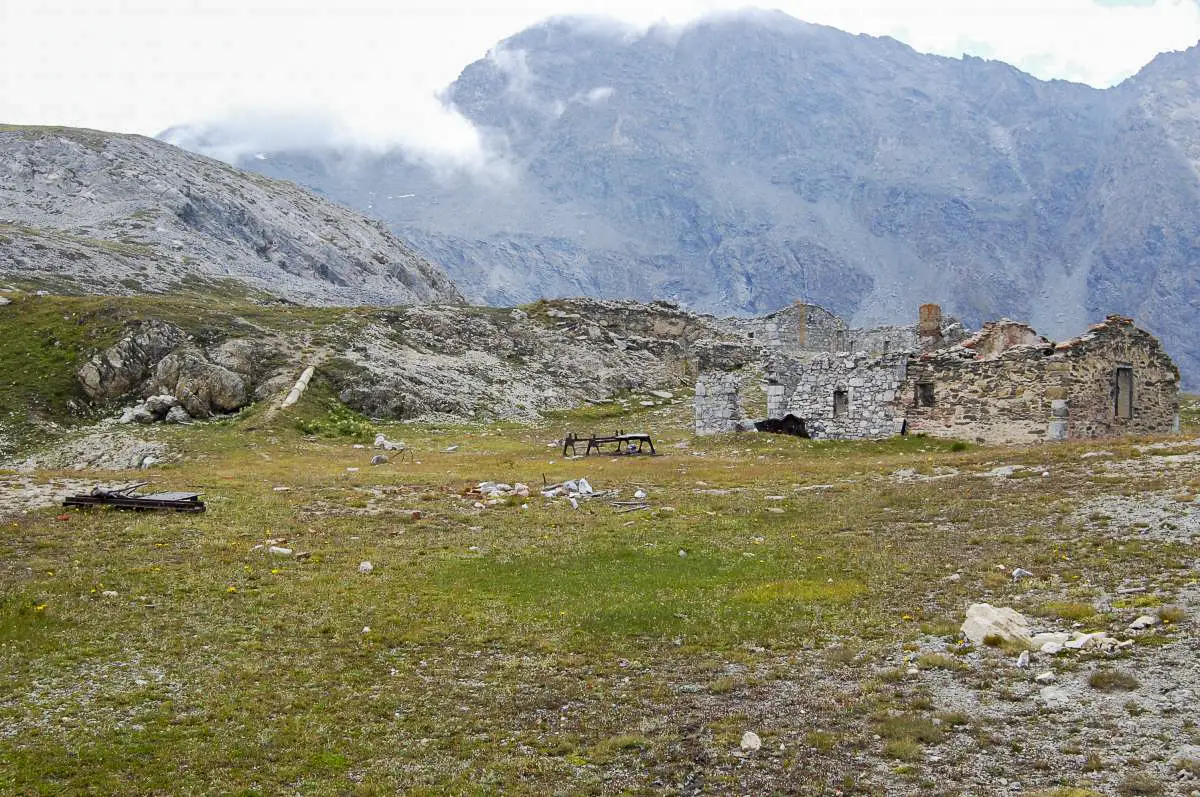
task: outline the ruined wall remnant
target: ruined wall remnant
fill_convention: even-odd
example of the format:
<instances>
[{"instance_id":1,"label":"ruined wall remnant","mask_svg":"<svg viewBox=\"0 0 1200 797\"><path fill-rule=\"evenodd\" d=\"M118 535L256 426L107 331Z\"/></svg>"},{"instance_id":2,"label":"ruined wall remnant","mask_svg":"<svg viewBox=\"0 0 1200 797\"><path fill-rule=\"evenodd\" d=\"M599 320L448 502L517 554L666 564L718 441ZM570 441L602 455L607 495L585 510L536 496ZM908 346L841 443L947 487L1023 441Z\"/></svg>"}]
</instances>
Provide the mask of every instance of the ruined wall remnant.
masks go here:
<instances>
[{"instance_id":1,"label":"ruined wall remnant","mask_svg":"<svg viewBox=\"0 0 1200 797\"><path fill-rule=\"evenodd\" d=\"M908 355L903 352L875 357L864 354L821 355L805 362L793 364L786 379L789 384L781 384L780 398L769 402L770 417L781 418L790 414L805 421L809 435L815 439L873 439L890 437L903 431L904 416L898 400L898 392L905 380ZM774 372L773 377L778 380L780 375Z\"/></svg>"},{"instance_id":2,"label":"ruined wall remnant","mask_svg":"<svg viewBox=\"0 0 1200 797\"><path fill-rule=\"evenodd\" d=\"M732 318L723 320L731 330L747 337L757 345L770 349L794 353L805 352L820 353L846 350L848 342L848 326L842 319L822 307L798 302L790 306L764 317L754 318Z\"/></svg>"},{"instance_id":3,"label":"ruined wall remnant","mask_svg":"<svg viewBox=\"0 0 1200 797\"><path fill-rule=\"evenodd\" d=\"M1032 346L1047 347L1051 345L1047 339L1040 335L1030 325L1005 319L994 322L987 322L979 332L963 341L961 346L974 350L980 359L994 359L1015 346Z\"/></svg>"},{"instance_id":4,"label":"ruined wall remnant","mask_svg":"<svg viewBox=\"0 0 1200 797\"><path fill-rule=\"evenodd\" d=\"M924 304L919 309L918 334L920 351L929 351L939 348L942 343L942 330L943 320L941 307L937 304Z\"/></svg>"},{"instance_id":5,"label":"ruined wall remnant","mask_svg":"<svg viewBox=\"0 0 1200 797\"><path fill-rule=\"evenodd\" d=\"M1130 319L1113 316L1081 337L1053 346L1038 336L1033 342L1002 347L1015 336L1028 339L1025 325L996 324L973 349L966 345L913 358L900 396L910 431L938 436L970 439L992 443L1025 443L1047 439L1086 438L1134 434L1171 433L1179 407L1178 370L1153 335L1134 327Z\"/></svg>"},{"instance_id":6,"label":"ruined wall remnant","mask_svg":"<svg viewBox=\"0 0 1200 797\"><path fill-rule=\"evenodd\" d=\"M739 422L744 416L740 400L743 375L736 373L711 372L701 375L695 386L694 406L695 432L697 436L720 434L736 431Z\"/></svg>"}]
</instances>

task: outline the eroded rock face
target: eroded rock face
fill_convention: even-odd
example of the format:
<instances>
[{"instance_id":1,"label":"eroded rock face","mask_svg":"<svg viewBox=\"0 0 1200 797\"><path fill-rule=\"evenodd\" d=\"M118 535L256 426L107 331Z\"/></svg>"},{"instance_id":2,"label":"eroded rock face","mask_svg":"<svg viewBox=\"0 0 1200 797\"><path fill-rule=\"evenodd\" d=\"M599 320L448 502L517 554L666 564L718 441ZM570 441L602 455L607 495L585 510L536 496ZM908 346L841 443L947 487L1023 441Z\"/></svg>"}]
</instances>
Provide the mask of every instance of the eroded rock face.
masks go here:
<instances>
[{"instance_id":1,"label":"eroded rock face","mask_svg":"<svg viewBox=\"0 0 1200 797\"><path fill-rule=\"evenodd\" d=\"M220 365L209 361L199 349L189 348L167 355L156 366L153 381L156 390L174 395L193 418L207 418L217 413L235 412L249 403L249 390L246 380L241 376Z\"/></svg>"},{"instance_id":2,"label":"eroded rock face","mask_svg":"<svg viewBox=\"0 0 1200 797\"><path fill-rule=\"evenodd\" d=\"M77 375L84 390L91 399L102 401L115 399L133 393L146 380L162 358L185 341L186 335L174 325L152 319L136 325L118 343L94 356L78 370Z\"/></svg>"},{"instance_id":3,"label":"eroded rock face","mask_svg":"<svg viewBox=\"0 0 1200 797\"><path fill-rule=\"evenodd\" d=\"M274 375L266 374L266 360L255 341L240 338L224 341L208 352L189 342L187 334L173 324L152 320L134 324L117 343L89 359L76 374L87 395L95 401L104 402L132 395L142 396L155 407L146 411L145 423L163 419L171 407L157 407L167 399L182 407L190 417L199 418L236 411L250 403L258 377L266 382Z\"/></svg>"}]
</instances>

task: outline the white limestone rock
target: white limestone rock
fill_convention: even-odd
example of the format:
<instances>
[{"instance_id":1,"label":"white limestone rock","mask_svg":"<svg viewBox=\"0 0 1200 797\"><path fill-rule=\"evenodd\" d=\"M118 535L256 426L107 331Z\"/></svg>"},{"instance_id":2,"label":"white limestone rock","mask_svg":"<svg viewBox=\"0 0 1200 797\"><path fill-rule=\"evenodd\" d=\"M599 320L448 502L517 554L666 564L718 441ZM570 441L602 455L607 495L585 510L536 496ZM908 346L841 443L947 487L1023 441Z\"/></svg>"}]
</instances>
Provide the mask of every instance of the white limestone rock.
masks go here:
<instances>
[{"instance_id":1,"label":"white limestone rock","mask_svg":"<svg viewBox=\"0 0 1200 797\"><path fill-rule=\"evenodd\" d=\"M740 746L742 750L750 752L758 751L762 745L761 738L755 733L747 730L743 735L740 742Z\"/></svg>"},{"instance_id":2,"label":"white limestone rock","mask_svg":"<svg viewBox=\"0 0 1200 797\"><path fill-rule=\"evenodd\" d=\"M984 643L985 638L995 636L1009 642L1030 645L1031 637L1028 621L1025 617L1011 608L1003 607L994 607L988 604L974 604L968 608L961 630L965 637L977 645Z\"/></svg>"}]
</instances>

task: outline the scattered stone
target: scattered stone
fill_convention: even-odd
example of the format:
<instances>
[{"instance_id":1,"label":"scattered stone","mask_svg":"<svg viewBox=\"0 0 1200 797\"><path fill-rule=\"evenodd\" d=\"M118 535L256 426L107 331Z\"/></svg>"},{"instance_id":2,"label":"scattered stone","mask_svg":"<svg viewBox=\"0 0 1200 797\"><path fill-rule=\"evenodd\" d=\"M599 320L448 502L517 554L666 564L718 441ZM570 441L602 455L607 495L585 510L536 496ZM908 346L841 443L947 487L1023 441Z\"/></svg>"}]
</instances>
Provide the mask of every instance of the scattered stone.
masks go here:
<instances>
[{"instance_id":1,"label":"scattered stone","mask_svg":"<svg viewBox=\"0 0 1200 797\"><path fill-rule=\"evenodd\" d=\"M11 304L11 299L4 297L0 297L0 306L5 306Z\"/></svg>"},{"instance_id":2,"label":"scattered stone","mask_svg":"<svg viewBox=\"0 0 1200 797\"><path fill-rule=\"evenodd\" d=\"M1149 615L1143 615L1132 622L1128 627L1131 630L1143 630L1155 626L1159 624L1159 620L1157 617Z\"/></svg>"},{"instance_id":3,"label":"scattered stone","mask_svg":"<svg viewBox=\"0 0 1200 797\"><path fill-rule=\"evenodd\" d=\"M289 557L293 555L293 549L273 545L268 548L268 552L273 555Z\"/></svg>"},{"instance_id":4,"label":"scattered stone","mask_svg":"<svg viewBox=\"0 0 1200 797\"><path fill-rule=\"evenodd\" d=\"M1028 650L1021 652L1016 661L1016 667L1023 669L1028 668L1030 663L1030 655Z\"/></svg>"},{"instance_id":5,"label":"scattered stone","mask_svg":"<svg viewBox=\"0 0 1200 797\"><path fill-rule=\"evenodd\" d=\"M108 598L110 599L119 597L118 591L110 590L104 590L101 594L103 598Z\"/></svg>"},{"instance_id":6,"label":"scattered stone","mask_svg":"<svg viewBox=\"0 0 1200 797\"><path fill-rule=\"evenodd\" d=\"M661 399L668 400L673 399L674 395L672 392L663 390L652 390L647 392L651 395Z\"/></svg>"},{"instance_id":7,"label":"scattered stone","mask_svg":"<svg viewBox=\"0 0 1200 797\"><path fill-rule=\"evenodd\" d=\"M356 467L347 467L345 472L352 473L356 473L360 471L360 469Z\"/></svg>"},{"instance_id":8,"label":"scattered stone","mask_svg":"<svg viewBox=\"0 0 1200 797\"><path fill-rule=\"evenodd\" d=\"M443 453L453 453L460 449L458 445L453 445L443 449Z\"/></svg>"},{"instance_id":9,"label":"scattered stone","mask_svg":"<svg viewBox=\"0 0 1200 797\"><path fill-rule=\"evenodd\" d=\"M1042 688L1039 694L1040 698L1048 708L1057 710L1068 707L1071 703L1071 699L1067 693L1063 688L1058 686L1049 685Z\"/></svg>"},{"instance_id":10,"label":"scattered stone","mask_svg":"<svg viewBox=\"0 0 1200 797\"><path fill-rule=\"evenodd\" d=\"M371 466L378 466L388 464L389 460L387 456L383 455L374 455L370 461Z\"/></svg>"},{"instance_id":11,"label":"scattered stone","mask_svg":"<svg viewBox=\"0 0 1200 797\"><path fill-rule=\"evenodd\" d=\"M639 489L635 491L634 496L635 499L642 499L646 498L648 494L643 489Z\"/></svg>"},{"instance_id":12,"label":"scattered stone","mask_svg":"<svg viewBox=\"0 0 1200 797\"><path fill-rule=\"evenodd\" d=\"M1029 644L1031 640L1027 619L1015 610L1005 607L999 608L986 604L974 604L968 608L961 630L965 637L976 645L984 644L984 638L997 637L1004 641Z\"/></svg>"},{"instance_id":13,"label":"scattered stone","mask_svg":"<svg viewBox=\"0 0 1200 797\"><path fill-rule=\"evenodd\" d=\"M182 406L175 406L168 410L163 419L164 423L176 425L188 424L192 422L192 418Z\"/></svg>"},{"instance_id":14,"label":"scattered stone","mask_svg":"<svg viewBox=\"0 0 1200 797\"><path fill-rule=\"evenodd\" d=\"M954 582L959 582L961 579L961 573L954 573L946 578L947 581Z\"/></svg>"},{"instance_id":15,"label":"scattered stone","mask_svg":"<svg viewBox=\"0 0 1200 797\"><path fill-rule=\"evenodd\" d=\"M378 434L374 441L374 447L380 449L387 451L404 451L407 445L402 441L391 441L383 434Z\"/></svg>"},{"instance_id":16,"label":"scattered stone","mask_svg":"<svg viewBox=\"0 0 1200 797\"><path fill-rule=\"evenodd\" d=\"M681 549L678 552L678 556L681 558L685 558L687 557L687 553L685 550Z\"/></svg>"},{"instance_id":17,"label":"scattered stone","mask_svg":"<svg viewBox=\"0 0 1200 797\"><path fill-rule=\"evenodd\" d=\"M1030 641L1030 647L1035 651L1047 653L1052 655L1062 650L1065 643L1071 639L1071 635L1064 632L1043 632L1033 636Z\"/></svg>"},{"instance_id":18,"label":"scattered stone","mask_svg":"<svg viewBox=\"0 0 1200 797\"><path fill-rule=\"evenodd\" d=\"M1042 685L1046 685L1054 683L1057 679L1056 675L1050 671L1039 673L1035 678L1035 682Z\"/></svg>"},{"instance_id":19,"label":"scattered stone","mask_svg":"<svg viewBox=\"0 0 1200 797\"><path fill-rule=\"evenodd\" d=\"M757 751L761 748L762 744L760 737L755 733L747 730L743 735L740 742L740 746L742 750L752 752Z\"/></svg>"},{"instance_id":20,"label":"scattered stone","mask_svg":"<svg viewBox=\"0 0 1200 797\"><path fill-rule=\"evenodd\" d=\"M1035 575L1031 572L1022 568L1017 568L1012 571L1012 579L1014 582L1018 582L1023 579L1028 578L1035 578Z\"/></svg>"},{"instance_id":21,"label":"scattered stone","mask_svg":"<svg viewBox=\"0 0 1200 797\"><path fill-rule=\"evenodd\" d=\"M369 561L361 561L358 567L358 572L362 574L369 574L373 572L373 564Z\"/></svg>"}]
</instances>

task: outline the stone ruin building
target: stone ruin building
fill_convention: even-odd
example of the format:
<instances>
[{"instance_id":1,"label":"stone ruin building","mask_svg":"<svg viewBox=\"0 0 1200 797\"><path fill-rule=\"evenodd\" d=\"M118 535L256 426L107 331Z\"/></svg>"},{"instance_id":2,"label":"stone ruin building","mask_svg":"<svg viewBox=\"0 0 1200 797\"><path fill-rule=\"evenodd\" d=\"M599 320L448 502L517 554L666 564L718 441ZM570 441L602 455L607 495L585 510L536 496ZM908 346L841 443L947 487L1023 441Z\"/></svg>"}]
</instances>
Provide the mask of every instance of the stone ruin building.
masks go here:
<instances>
[{"instance_id":1,"label":"stone ruin building","mask_svg":"<svg viewBox=\"0 0 1200 797\"><path fill-rule=\"evenodd\" d=\"M702 373L696 385L695 428L698 435L754 430L775 431L785 419L787 428L817 439L879 439L910 432L991 443L1026 443L1035 441L1178 432L1179 425L1179 371L1157 339L1127 318L1112 316L1077 338L1055 344L1024 324L1006 320L989 323L972 336L955 320L944 318L938 305L923 305L918 325L854 330L830 312L812 305L797 304L765 318L731 320L726 322L762 348L762 361L757 369ZM765 417L752 418L747 409L755 389L765 393Z\"/></svg>"}]
</instances>

